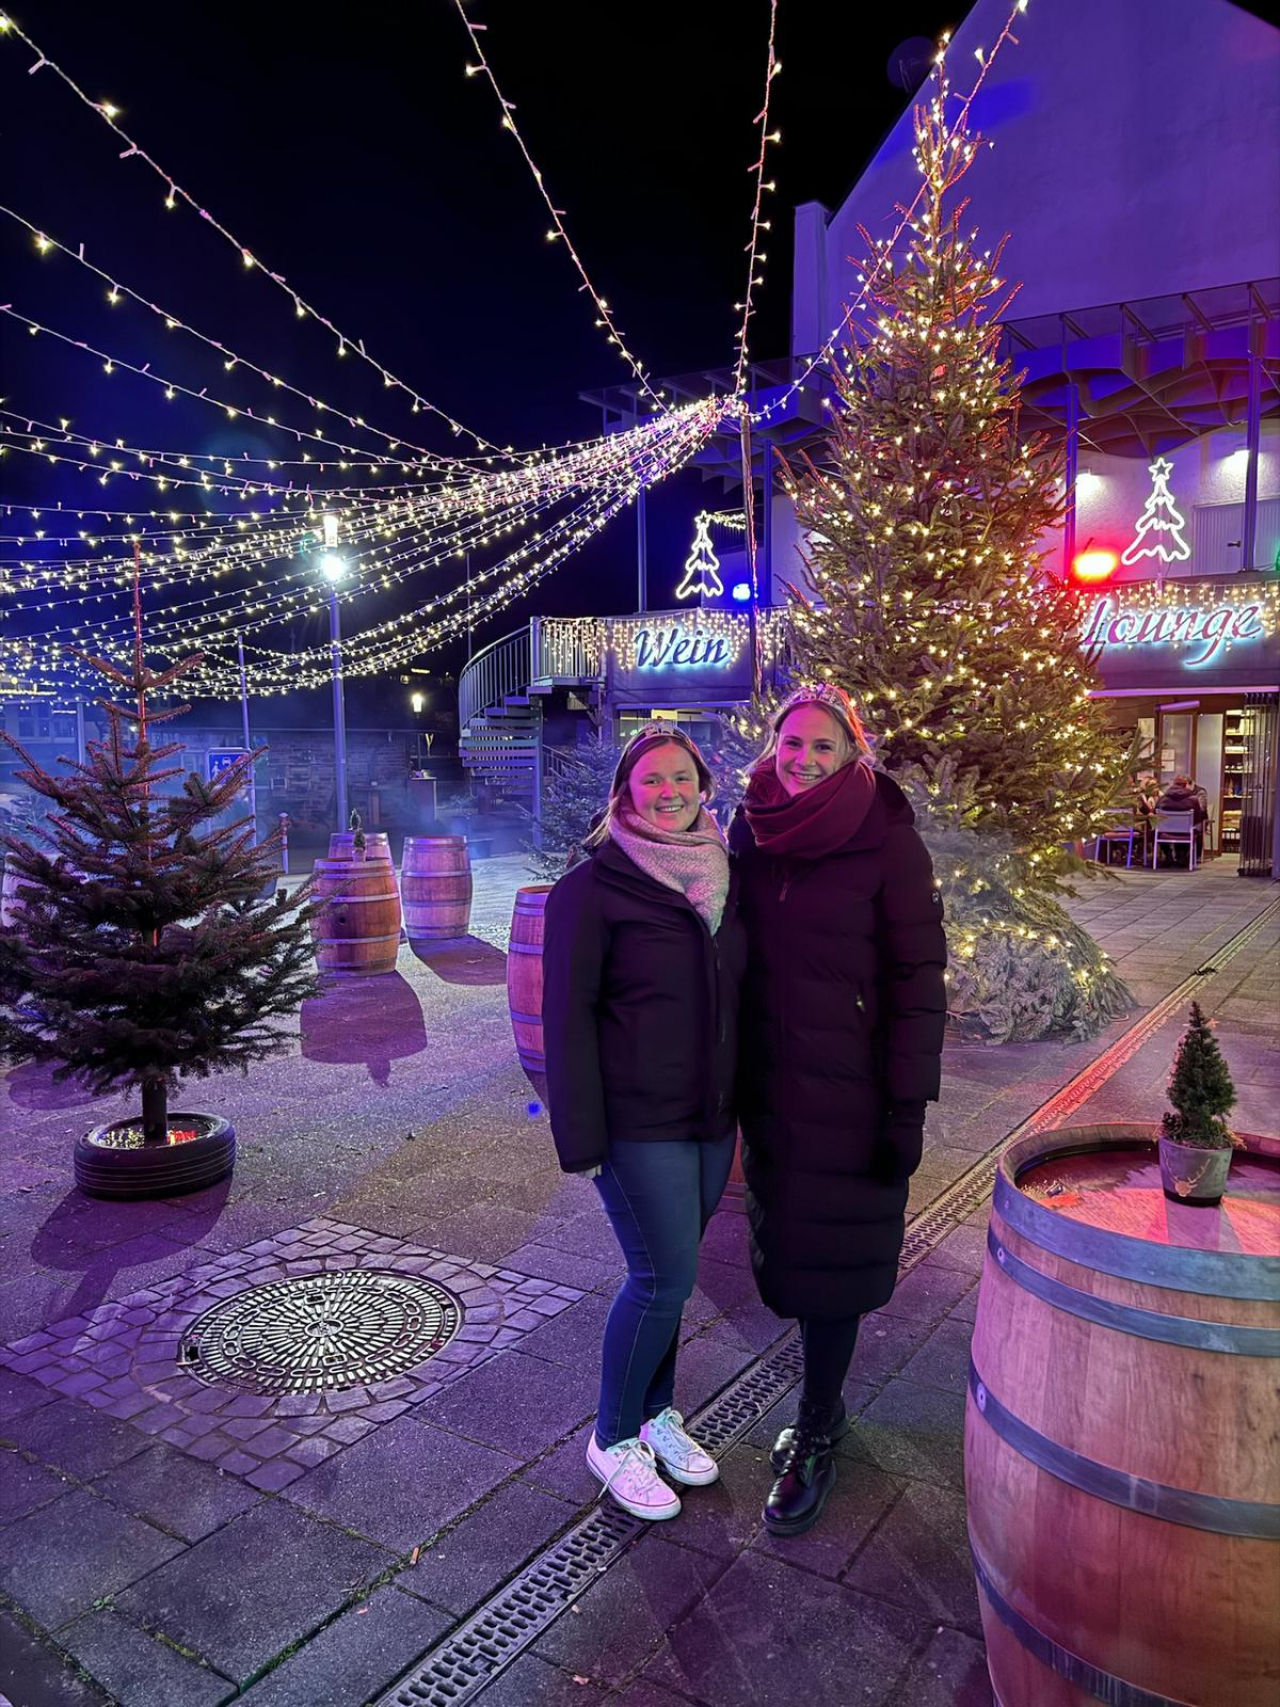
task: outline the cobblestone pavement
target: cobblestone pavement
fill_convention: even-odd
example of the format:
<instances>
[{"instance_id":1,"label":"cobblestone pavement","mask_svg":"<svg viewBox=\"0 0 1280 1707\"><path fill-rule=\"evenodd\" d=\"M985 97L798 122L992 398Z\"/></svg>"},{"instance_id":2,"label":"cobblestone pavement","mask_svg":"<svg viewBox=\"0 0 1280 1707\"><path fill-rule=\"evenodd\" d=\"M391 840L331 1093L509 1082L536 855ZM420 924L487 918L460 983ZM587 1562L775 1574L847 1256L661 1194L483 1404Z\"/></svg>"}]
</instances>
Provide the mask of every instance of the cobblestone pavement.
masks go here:
<instances>
[{"instance_id":1,"label":"cobblestone pavement","mask_svg":"<svg viewBox=\"0 0 1280 1707\"><path fill-rule=\"evenodd\" d=\"M6 1075L0 1111L0 1694L18 1707L211 1707L241 1697L256 1707L362 1707L590 1509L595 1489L581 1458L595 1397L597 1343L621 1262L589 1185L559 1175L543 1117L515 1063L506 1009L504 952L513 891L528 876L518 856L478 864L472 938L418 954L403 946L396 975L337 987L303 1012L301 1040L272 1065L198 1085L184 1101L229 1115L241 1137L235 1179L197 1197L134 1206L91 1202L71 1188L69 1147L81 1128L118 1111L27 1066ZM768 1445L793 1406L783 1398L725 1453L717 1486L690 1492L680 1520L648 1529L480 1698L481 1706L778 1707L985 1707L990 1702L964 1527L960 1422L986 1210L956 1223L865 1326L846 1397L856 1425L840 1447L840 1483L819 1527L785 1544L760 1533ZM445 1316L389 1294L376 1301L396 1373L293 1396L222 1386L199 1366L218 1324L254 1282L292 1283L357 1269L441 1285ZM1280 895L1219 861L1195 873L1121 872L1090 885L1073 908L1114 957L1144 1007L1174 988ZM911 1207L919 1212L1128 1027L1132 1016L1089 1045L951 1046ZM754 1297L740 1200L731 1193L709 1229L685 1328L677 1400L692 1413L734 1381L788 1331ZM1239 1084L1241 1130L1280 1133L1280 925L1273 919L1202 989ZM1154 1119L1182 1017L1177 1013L1095 1093L1077 1119ZM302 1332L334 1337L342 1326L318 1292L304 1299ZM241 1322L222 1348L238 1372L253 1336Z\"/></svg>"}]
</instances>

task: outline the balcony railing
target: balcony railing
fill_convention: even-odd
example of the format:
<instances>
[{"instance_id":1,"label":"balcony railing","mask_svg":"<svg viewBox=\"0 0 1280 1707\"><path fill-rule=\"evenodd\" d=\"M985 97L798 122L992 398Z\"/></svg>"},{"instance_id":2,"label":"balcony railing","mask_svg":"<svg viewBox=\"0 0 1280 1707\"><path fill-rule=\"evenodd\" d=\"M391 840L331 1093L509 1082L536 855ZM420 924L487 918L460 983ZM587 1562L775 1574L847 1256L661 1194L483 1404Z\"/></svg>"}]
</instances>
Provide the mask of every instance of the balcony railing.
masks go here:
<instances>
[{"instance_id":1,"label":"balcony railing","mask_svg":"<svg viewBox=\"0 0 1280 1707\"><path fill-rule=\"evenodd\" d=\"M605 619L595 618L534 618L532 647L533 681L590 681L598 679L603 673L607 629Z\"/></svg>"}]
</instances>

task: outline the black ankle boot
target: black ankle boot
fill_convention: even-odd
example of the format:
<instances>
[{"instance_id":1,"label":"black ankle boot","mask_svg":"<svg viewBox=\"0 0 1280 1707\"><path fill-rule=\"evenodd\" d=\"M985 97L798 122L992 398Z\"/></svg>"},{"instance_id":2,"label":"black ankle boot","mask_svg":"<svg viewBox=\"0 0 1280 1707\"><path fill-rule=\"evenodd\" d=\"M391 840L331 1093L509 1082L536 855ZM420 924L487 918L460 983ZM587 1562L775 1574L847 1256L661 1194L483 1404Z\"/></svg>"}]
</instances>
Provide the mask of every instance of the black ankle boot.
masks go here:
<instances>
[{"instance_id":1,"label":"black ankle boot","mask_svg":"<svg viewBox=\"0 0 1280 1707\"><path fill-rule=\"evenodd\" d=\"M798 1425L790 1425L780 1432L771 1451L770 1460L775 1473L780 1474L784 1471L789 1450ZM847 1435L851 1426L844 1403L841 1398L825 1429L829 1442L833 1445Z\"/></svg>"},{"instance_id":2,"label":"black ankle boot","mask_svg":"<svg viewBox=\"0 0 1280 1707\"><path fill-rule=\"evenodd\" d=\"M836 1473L831 1441L824 1419L817 1419L802 1406L780 1474L771 1489L763 1513L767 1532L779 1536L795 1536L807 1530L817 1521L835 1483Z\"/></svg>"}]
</instances>

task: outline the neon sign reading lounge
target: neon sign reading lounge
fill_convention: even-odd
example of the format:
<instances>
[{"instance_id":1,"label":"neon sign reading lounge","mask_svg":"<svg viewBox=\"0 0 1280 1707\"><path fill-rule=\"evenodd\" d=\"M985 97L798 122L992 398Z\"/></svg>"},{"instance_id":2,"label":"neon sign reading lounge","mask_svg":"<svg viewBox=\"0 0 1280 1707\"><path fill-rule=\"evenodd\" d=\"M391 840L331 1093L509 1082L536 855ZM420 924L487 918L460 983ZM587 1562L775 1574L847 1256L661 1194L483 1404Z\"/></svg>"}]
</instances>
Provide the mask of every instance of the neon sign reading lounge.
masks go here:
<instances>
[{"instance_id":1,"label":"neon sign reading lounge","mask_svg":"<svg viewBox=\"0 0 1280 1707\"><path fill-rule=\"evenodd\" d=\"M1181 660L1192 669L1210 663L1226 646L1262 637L1268 629L1260 603L1220 603L1213 605L1127 609L1110 596L1102 596L1092 608L1085 627L1084 646L1105 648L1143 646L1180 648L1196 653Z\"/></svg>"}]
</instances>

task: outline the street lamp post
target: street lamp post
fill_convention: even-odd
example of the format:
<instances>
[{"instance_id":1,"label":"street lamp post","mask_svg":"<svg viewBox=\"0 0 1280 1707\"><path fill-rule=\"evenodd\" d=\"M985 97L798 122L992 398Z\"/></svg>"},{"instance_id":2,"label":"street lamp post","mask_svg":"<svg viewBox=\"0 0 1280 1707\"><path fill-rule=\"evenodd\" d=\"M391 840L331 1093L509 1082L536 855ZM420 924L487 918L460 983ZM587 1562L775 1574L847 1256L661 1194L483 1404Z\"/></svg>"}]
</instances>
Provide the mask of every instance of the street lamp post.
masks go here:
<instances>
[{"instance_id":1,"label":"street lamp post","mask_svg":"<svg viewBox=\"0 0 1280 1707\"><path fill-rule=\"evenodd\" d=\"M338 515L327 513L323 517L325 549L320 559L321 572L330 585L329 604L331 664L334 728L335 778L338 828L345 831L349 820L347 787L346 735L340 623L339 584L347 573L347 563L337 551L339 524Z\"/></svg>"}]
</instances>

